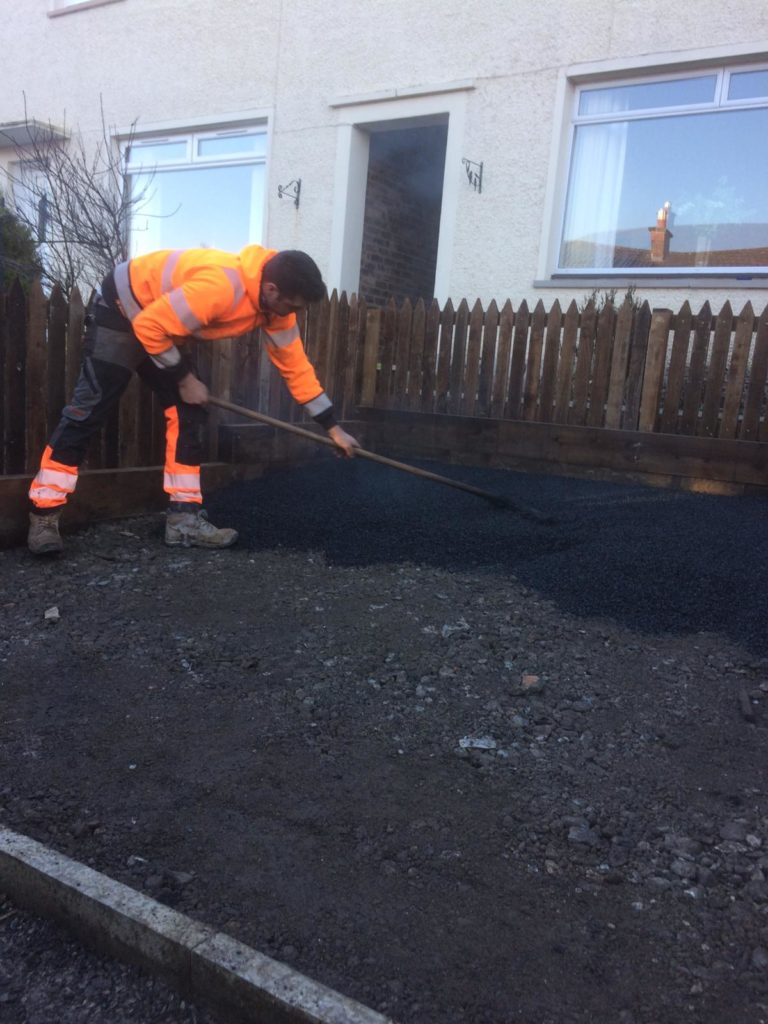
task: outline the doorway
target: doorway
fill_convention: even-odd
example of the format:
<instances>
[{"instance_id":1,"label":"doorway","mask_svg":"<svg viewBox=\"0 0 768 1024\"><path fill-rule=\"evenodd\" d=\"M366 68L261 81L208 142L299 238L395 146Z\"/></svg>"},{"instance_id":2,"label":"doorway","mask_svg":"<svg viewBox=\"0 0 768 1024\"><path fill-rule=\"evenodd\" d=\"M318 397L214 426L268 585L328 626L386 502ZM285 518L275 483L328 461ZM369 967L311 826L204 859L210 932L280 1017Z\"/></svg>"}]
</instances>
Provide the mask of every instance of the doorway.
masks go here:
<instances>
[{"instance_id":1,"label":"doorway","mask_svg":"<svg viewBox=\"0 0 768 1024\"><path fill-rule=\"evenodd\" d=\"M358 293L370 304L383 305L392 297L399 303L408 298L414 303L421 297L427 304L434 297L448 130L447 123L414 127L377 129L370 132Z\"/></svg>"}]
</instances>

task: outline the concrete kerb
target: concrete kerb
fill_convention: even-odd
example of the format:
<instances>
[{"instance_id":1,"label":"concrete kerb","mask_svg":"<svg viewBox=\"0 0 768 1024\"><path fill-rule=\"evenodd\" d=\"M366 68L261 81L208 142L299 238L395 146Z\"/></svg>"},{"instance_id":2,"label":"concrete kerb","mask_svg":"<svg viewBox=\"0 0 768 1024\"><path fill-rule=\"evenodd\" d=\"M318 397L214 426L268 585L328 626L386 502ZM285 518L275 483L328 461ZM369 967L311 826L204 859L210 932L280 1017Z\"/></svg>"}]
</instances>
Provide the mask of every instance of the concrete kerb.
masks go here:
<instances>
[{"instance_id":1,"label":"concrete kerb","mask_svg":"<svg viewBox=\"0 0 768 1024\"><path fill-rule=\"evenodd\" d=\"M225 1020L254 1024L395 1024L389 1019L210 927L201 924L116 881L25 836L0 826L0 888L23 907L61 922L91 946L160 975L189 998L204 1003Z\"/></svg>"}]
</instances>

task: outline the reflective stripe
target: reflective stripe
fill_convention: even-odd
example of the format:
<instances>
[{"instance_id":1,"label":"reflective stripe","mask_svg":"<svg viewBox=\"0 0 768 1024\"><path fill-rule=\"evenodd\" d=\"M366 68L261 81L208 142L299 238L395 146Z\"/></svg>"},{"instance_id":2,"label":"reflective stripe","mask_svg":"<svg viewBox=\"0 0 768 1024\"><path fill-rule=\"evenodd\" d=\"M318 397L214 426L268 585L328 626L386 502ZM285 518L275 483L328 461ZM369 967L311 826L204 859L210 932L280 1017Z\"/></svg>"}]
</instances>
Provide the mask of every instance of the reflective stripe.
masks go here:
<instances>
[{"instance_id":1,"label":"reflective stripe","mask_svg":"<svg viewBox=\"0 0 768 1024\"><path fill-rule=\"evenodd\" d=\"M61 491L72 493L75 489L77 481L77 474L64 472L50 469L41 468L38 472L32 486L41 485L49 485Z\"/></svg>"},{"instance_id":2,"label":"reflective stripe","mask_svg":"<svg viewBox=\"0 0 768 1024\"><path fill-rule=\"evenodd\" d=\"M294 341L300 337L300 332L297 324L294 327L278 331L272 332L266 329L267 335L271 343L278 347L285 347L289 345Z\"/></svg>"},{"instance_id":3,"label":"reflective stripe","mask_svg":"<svg viewBox=\"0 0 768 1024\"><path fill-rule=\"evenodd\" d=\"M317 416L332 406L332 402L323 391L319 396L309 402L305 403L303 407L311 417Z\"/></svg>"},{"instance_id":4,"label":"reflective stripe","mask_svg":"<svg viewBox=\"0 0 768 1024\"><path fill-rule=\"evenodd\" d=\"M166 369L176 366L181 360L181 354L175 345L160 353L150 356L153 363L162 369Z\"/></svg>"},{"instance_id":5,"label":"reflective stripe","mask_svg":"<svg viewBox=\"0 0 768 1024\"><path fill-rule=\"evenodd\" d=\"M65 504L67 492L64 488L41 486L33 482L28 495L34 504L40 504L44 501L54 504ZM69 492L74 491L74 487L68 490Z\"/></svg>"},{"instance_id":6,"label":"reflective stripe","mask_svg":"<svg viewBox=\"0 0 768 1024\"><path fill-rule=\"evenodd\" d=\"M167 293L167 297L173 309L183 326L192 332L203 325L203 321L199 320L192 310L181 288L177 288Z\"/></svg>"},{"instance_id":7,"label":"reflective stripe","mask_svg":"<svg viewBox=\"0 0 768 1024\"><path fill-rule=\"evenodd\" d=\"M245 288L238 271L232 268L224 267L220 268L229 279L234 291L233 307L237 306L240 302L245 294Z\"/></svg>"},{"instance_id":8,"label":"reflective stripe","mask_svg":"<svg viewBox=\"0 0 768 1024\"><path fill-rule=\"evenodd\" d=\"M173 272L182 254L183 250L174 250L168 257L163 268L161 283L161 289L163 293L170 292L172 288L172 278Z\"/></svg>"},{"instance_id":9,"label":"reflective stripe","mask_svg":"<svg viewBox=\"0 0 768 1024\"><path fill-rule=\"evenodd\" d=\"M202 496L200 488L200 478L199 474L186 473L174 473L166 471L164 474L164 488L165 492L173 496L182 496L183 500L198 501L202 501Z\"/></svg>"},{"instance_id":10,"label":"reflective stripe","mask_svg":"<svg viewBox=\"0 0 768 1024\"><path fill-rule=\"evenodd\" d=\"M129 262L123 262L116 266L114 272L114 280L118 296L126 316L132 321L141 311L141 308L136 301L133 295L130 284L129 267Z\"/></svg>"}]
</instances>

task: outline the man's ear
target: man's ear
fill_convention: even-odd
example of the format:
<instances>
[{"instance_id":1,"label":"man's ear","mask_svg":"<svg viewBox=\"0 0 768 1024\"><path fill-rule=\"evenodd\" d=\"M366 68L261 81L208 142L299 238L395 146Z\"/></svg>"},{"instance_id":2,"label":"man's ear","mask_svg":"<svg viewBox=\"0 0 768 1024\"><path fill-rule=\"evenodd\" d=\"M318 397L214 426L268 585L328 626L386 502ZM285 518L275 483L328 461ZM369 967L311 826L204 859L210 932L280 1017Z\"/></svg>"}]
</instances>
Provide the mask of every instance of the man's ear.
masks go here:
<instances>
[{"instance_id":1,"label":"man's ear","mask_svg":"<svg viewBox=\"0 0 768 1024\"><path fill-rule=\"evenodd\" d=\"M263 282L261 290L264 297L268 303L275 302L279 296L279 290L273 282Z\"/></svg>"}]
</instances>

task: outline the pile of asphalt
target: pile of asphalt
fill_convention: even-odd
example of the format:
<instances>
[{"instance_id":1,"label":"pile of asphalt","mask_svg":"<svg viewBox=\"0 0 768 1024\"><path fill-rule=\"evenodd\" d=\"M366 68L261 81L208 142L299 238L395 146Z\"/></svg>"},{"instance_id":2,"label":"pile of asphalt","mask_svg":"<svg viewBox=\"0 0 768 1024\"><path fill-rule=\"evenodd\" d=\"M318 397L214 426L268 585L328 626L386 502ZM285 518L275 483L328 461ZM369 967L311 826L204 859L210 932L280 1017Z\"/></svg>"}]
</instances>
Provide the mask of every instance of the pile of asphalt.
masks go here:
<instances>
[{"instance_id":1,"label":"pile of asphalt","mask_svg":"<svg viewBox=\"0 0 768 1024\"><path fill-rule=\"evenodd\" d=\"M222 490L207 503L212 515L239 529L243 543L256 550L280 548L323 552L329 564L352 566L405 562L454 571L484 571L509 574L569 614L610 619L629 628L649 633L716 632L759 652L768 649L765 619L768 597L768 498L706 495L620 483L527 474L420 462L416 465L535 508L557 519L555 526L536 522L468 493L362 460L320 460L299 470L285 470Z\"/></svg>"}]
</instances>

